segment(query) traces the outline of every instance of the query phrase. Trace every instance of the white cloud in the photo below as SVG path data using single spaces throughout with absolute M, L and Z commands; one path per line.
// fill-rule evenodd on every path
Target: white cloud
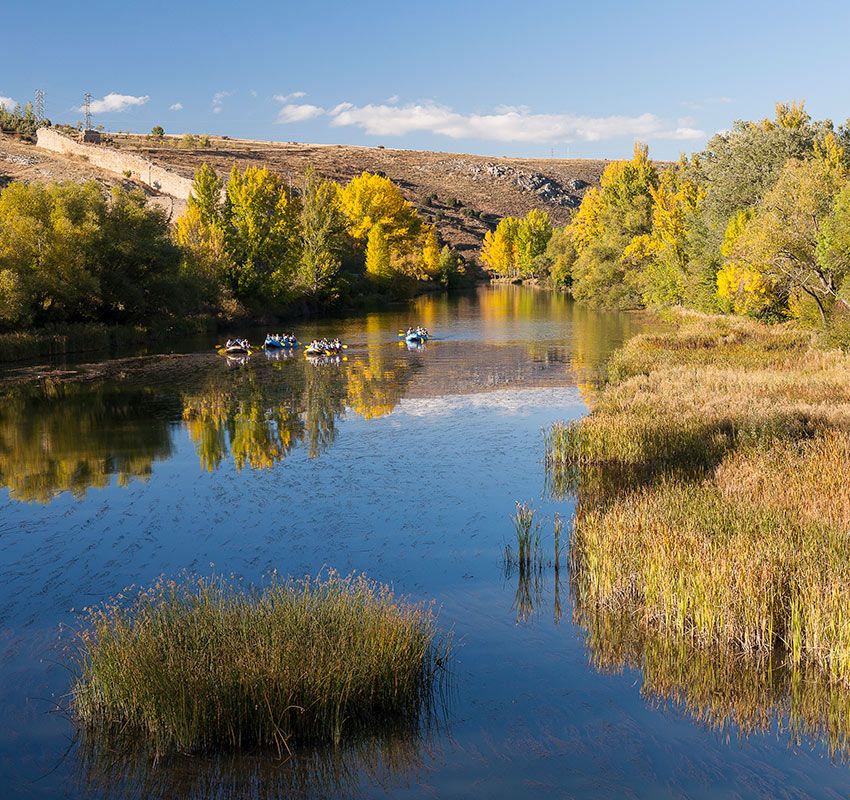
M 123 112 L 133 107 L 142 106 L 148 102 L 150 96 L 139 96 L 125 95 L 114 93 L 109 93 L 99 100 L 95 100 L 90 103 L 90 111 L 95 114 Z M 76 110 L 83 111 L 82 107 Z
M 250 95 L 255 98 L 258 96 L 258 92 L 257 91 L 252 89 L 251 91 L 250 89 Z
M 690 127 L 678 127 L 671 130 L 662 132 L 653 138 L 677 140 L 693 140 L 705 138 L 706 134 L 703 130 L 697 129 Z
M 400 99 L 399 95 L 395 94 L 387 98 L 386 102 L 390 104 L 396 104 L 398 103 Z
M 234 93 L 230 91 L 219 91 L 214 94 L 212 100 L 212 112 L 218 114 L 223 110 L 223 103 L 224 99 L 232 95 Z
M 14 109 L 17 104 L 13 98 L 5 96 L 0 96 L 0 107 L 4 108 L 8 111 Z
M 306 104 L 287 104 L 282 107 L 278 113 L 276 121 L 279 124 L 284 124 L 301 122 L 316 118 L 327 113 L 323 108 L 314 105 Z
M 296 91 L 288 94 L 280 95 L 282 94 L 275 95 L 274 99 L 282 103 L 285 103 L 291 100 L 305 97 L 306 93 L 302 91 Z
M 179 102 L 177 102 L 173 104 L 168 108 L 172 111 L 181 111 L 183 108 L 183 104 Z
M 369 104 L 362 107 L 343 102 L 330 111 L 331 125 L 337 127 L 352 126 L 360 128 L 370 135 L 383 136 L 400 136 L 416 132 L 428 132 L 458 139 L 475 139 L 508 142 L 544 143 L 580 141 L 592 142 L 621 137 L 655 139 L 689 139 L 702 137 L 703 133 L 692 127 L 680 126 L 672 130 L 656 115 L 648 113 L 635 116 L 614 115 L 603 117 L 593 117 L 570 114 L 535 114 L 525 107 L 501 107 L 488 114 L 462 114 L 434 101 L 400 106 L 381 104 Z

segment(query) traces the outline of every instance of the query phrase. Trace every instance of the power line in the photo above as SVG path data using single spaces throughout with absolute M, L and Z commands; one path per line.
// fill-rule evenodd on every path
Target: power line
M 84 103 L 83 107 L 85 123 L 83 128 L 86 130 L 92 130 L 91 104 L 92 94 L 87 92 L 84 96 Z
M 40 88 L 36 90 L 35 95 L 34 112 L 38 122 L 42 122 L 46 119 L 45 112 L 45 94 L 44 90 Z

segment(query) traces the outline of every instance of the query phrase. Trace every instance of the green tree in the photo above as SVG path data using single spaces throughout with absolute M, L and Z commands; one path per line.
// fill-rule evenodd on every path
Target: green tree
M 847 174 L 843 165 L 820 154 L 805 160 L 792 159 L 787 162 L 776 183 L 765 196 L 752 217 L 728 249 L 730 259 L 764 275 L 782 303 L 800 292 L 816 304 L 821 322 L 825 325 L 828 310 L 834 302 L 847 268 L 842 252 L 843 227 L 850 221 L 844 214 L 843 194 L 847 184 Z
M 99 283 L 99 304 L 98 319 L 108 322 L 142 321 L 165 310 L 176 310 L 185 304 L 179 270 L 181 259 L 181 252 L 172 241 L 167 219 L 162 208 L 148 208 L 145 196 L 140 190 L 129 192 L 114 187 L 93 251 Z
M 180 253 L 171 242 L 167 221 L 160 210 L 148 207 L 143 194 L 115 188 L 108 202 L 96 182 L 81 185 L 70 183 L 42 186 L 13 183 L 0 193 L 0 273 L 5 292 L 0 313 L 7 325 L 91 321 L 134 321 L 175 310 L 186 298 L 179 270 Z
M 338 289 L 336 283 L 341 266 L 341 257 L 345 244 L 347 221 L 341 207 L 339 196 L 341 188 L 335 182 L 321 179 L 312 168 L 307 172 L 300 213 L 301 254 L 297 279 L 298 284 L 307 295 L 315 299 L 336 296 Z
M 829 132 L 831 124 L 827 122 L 813 122 L 802 105 L 777 103 L 775 120 L 764 119 L 758 122 L 736 121 L 730 131 L 718 134 L 710 139 L 705 150 L 691 163 L 695 182 L 706 187 L 705 209 L 718 235 L 722 235 L 727 222 L 735 212 L 757 204 L 773 186 L 788 159 L 795 158 L 800 159 L 812 154 L 816 142 Z
M 516 235 L 516 270 L 522 277 L 531 277 L 535 271 L 536 259 L 544 254 L 547 246 L 552 235 L 553 229 L 549 215 L 546 211 L 532 209 L 520 222 Z
M 264 168 L 249 167 L 242 173 L 234 166 L 227 184 L 224 217 L 225 240 L 230 259 L 228 281 L 235 296 L 240 299 L 264 295 L 278 301 L 285 300 L 291 288 L 293 276 L 300 259 L 298 220 L 298 203 L 294 197 L 290 197 L 279 178 Z
M 555 228 L 548 242 L 544 255 L 544 260 L 552 288 L 568 288 L 572 281 L 572 266 L 577 256 L 575 245 L 572 238 L 566 228 Z
M 155 125 L 151 130 L 151 135 L 155 137 L 160 138 L 164 137 L 164 128 L 159 125 Z

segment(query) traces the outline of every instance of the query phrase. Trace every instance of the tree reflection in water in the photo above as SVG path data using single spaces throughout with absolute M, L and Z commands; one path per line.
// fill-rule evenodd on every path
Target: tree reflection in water
M 151 474 L 153 462 L 167 458 L 173 453 L 168 419 L 180 411 L 177 399 L 162 398 L 151 390 L 112 385 L 100 387 L 94 392 L 90 386 L 46 383 L 26 385 L 0 392 L 0 486 L 8 487 L 10 498 L 24 501 L 49 502 L 55 495 L 67 491 L 80 498 L 92 487 L 106 487 L 115 476 L 118 484 L 124 486 L 134 479 L 146 479 Z
M 298 443 L 304 444 L 310 458 L 315 458 L 336 439 L 337 419 L 345 414 L 346 408 L 367 419 L 389 414 L 401 398 L 411 374 L 411 363 L 407 360 L 389 361 L 377 346 L 348 360 L 291 358 L 272 364 L 272 372 L 244 369 L 211 375 L 201 389 L 183 395 L 183 417 L 204 469 L 215 470 L 230 454 L 237 469 L 267 469 L 285 458 Z
M 141 381 L 52 384 L 48 382 L 13 386 L 0 392 L 0 485 L 8 488 L 11 499 L 46 503 L 64 491 L 81 498 L 88 490 L 150 477 L 155 461 L 167 459 L 173 454 L 172 425 L 181 420 L 194 444 L 202 470 L 215 471 L 231 458 L 236 469 L 270 469 L 301 444 L 313 459 L 336 440 L 337 420 L 349 410 L 369 420 L 390 413 L 403 395 L 415 367 L 415 360 L 378 345 L 347 360 L 310 362 L 301 355 L 232 368 L 220 361 L 187 371 L 174 386 L 148 385 Z

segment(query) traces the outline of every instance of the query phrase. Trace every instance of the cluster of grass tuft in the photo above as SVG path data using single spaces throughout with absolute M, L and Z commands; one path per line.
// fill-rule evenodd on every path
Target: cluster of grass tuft
M 333 573 L 319 579 L 273 581 L 261 589 L 248 589 L 220 578 L 179 582 L 163 580 L 132 596 L 86 611 L 79 637 L 78 673 L 72 692 L 72 712 L 89 734 L 122 732 L 137 736 L 158 754 L 225 751 L 270 747 L 284 752 L 292 743 L 339 742 L 346 737 L 384 725 L 413 724 L 432 712 L 450 641 L 438 634 L 431 609 L 396 598 L 390 589 L 359 576 L 341 577 Z
M 850 471 L 850 356 L 816 349 L 807 335 L 786 326 L 771 327 L 744 320 L 687 315 L 674 332 L 634 338 L 614 360 L 614 382 L 602 391 L 588 418 L 555 427 L 547 434 L 547 460 L 552 490 L 578 489 L 581 500 L 571 540 L 571 573 L 587 607 L 625 615 L 642 629 L 692 649 L 720 648 L 761 660 L 777 654 L 795 668 L 816 670 L 829 683 L 850 686 L 850 499 L 846 479 Z

